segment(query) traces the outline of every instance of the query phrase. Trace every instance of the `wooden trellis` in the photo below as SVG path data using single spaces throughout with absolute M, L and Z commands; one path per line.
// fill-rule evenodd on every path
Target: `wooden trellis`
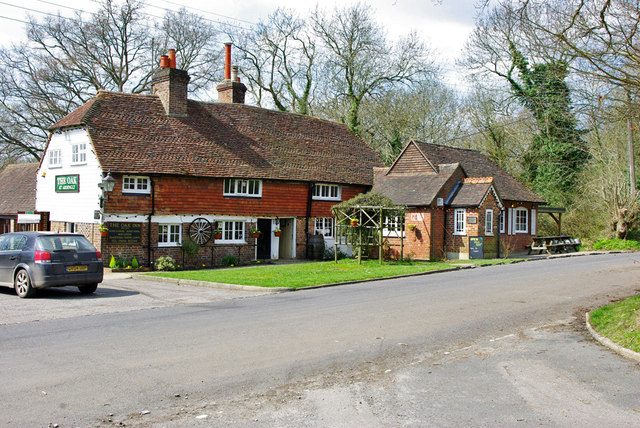
M 335 231 L 334 258 L 337 263 L 338 245 L 350 245 L 357 250 L 358 263 L 360 264 L 363 256 L 363 249 L 367 249 L 366 257 L 368 254 L 368 248 L 378 245 L 379 263 L 383 262 L 383 249 L 385 245 L 391 247 L 400 246 L 400 257 L 403 261 L 404 243 L 404 224 L 406 207 L 360 206 L 341 208 L 336 206 L 332 208 L 335 219 Z M 393 244 L 389 241 L 388 237 L 399 237 L 400 244 Z

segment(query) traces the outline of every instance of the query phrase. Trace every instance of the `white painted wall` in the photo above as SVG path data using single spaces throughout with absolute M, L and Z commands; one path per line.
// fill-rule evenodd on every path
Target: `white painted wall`
M 54 133 L 44 154 L 41 167 L 37 174 L 36 209 L 41 212 L 50 212 L 50 221 L 82 223 L 100 223 L 94 219 L 94 211 L 100 209 L 99 204 L 101 190 L 98 186 L 102 179 L 102 171 L 88 135 L 85 129 L 73 129 L 58 133 Z M 55 177 L 61 175 L 70 175 L 79 174 L 79 192 L 59 193 L 55 192 Z M 72 165 L 72 144 L 86 143 L 87 147 L 86 154 L 86 163 L 79 165 Z M 50 168 L 48 151 L 60 148 L 62 160 L 60 167 Z

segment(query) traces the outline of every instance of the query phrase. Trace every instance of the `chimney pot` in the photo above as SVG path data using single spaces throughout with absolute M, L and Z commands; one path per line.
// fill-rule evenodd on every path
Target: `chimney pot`
M 237 65 L 233 65 L 232 67 L 231 65 L 231 80 L 234 81 L 239 81 L 238 76 L 238 67 Z
M 176 68 L 176 54 L 175 49 L 170 49 L 168 50 L 169 66 L 171 68 Z
M 166 55 L 162 55 L 160 61 L 160 68 L 170 68 L 170 61 L 168 56 Z
M 231 79 L 231 45 L 233 45 L 229 42 L 225 44 L 225 79 L 227 80 Z

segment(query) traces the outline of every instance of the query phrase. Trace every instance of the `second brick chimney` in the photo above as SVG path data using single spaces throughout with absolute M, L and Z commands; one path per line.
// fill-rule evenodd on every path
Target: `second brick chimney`
M 187 117 L 187 99 L 188 85 L 190 78 L 187 72 L 183 70 L 176 69 L 175 50 L 170 49 L 168 55 L 162 55 L 160 62 L 160 67 L 155 72 L 152 79 L 153 94 L 158 95 L 161 100 L 167 115 L 175 117 Z
M 233 103 L 244 104 L 246 90 L 247 90 L 246 86 L 240 82 L 238 75 L 238 66 L 231 66 L 231 43 L 225 43 L 225 78 L 216 88 L 218 92 L 218 102 L 223 103 Z

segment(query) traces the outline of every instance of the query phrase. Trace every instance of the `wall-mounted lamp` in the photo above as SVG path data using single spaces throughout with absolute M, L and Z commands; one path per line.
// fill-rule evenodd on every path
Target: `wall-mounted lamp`
M 109 170 L 106 176 L 102 180 L 98 186 L 102 189 L 103 193 L 100 198 L 100 207 L 103 208 L 104 206 L 104 202 L 108 200 L 108 195 L 114 188 L 116 181 L 111 175 Z

